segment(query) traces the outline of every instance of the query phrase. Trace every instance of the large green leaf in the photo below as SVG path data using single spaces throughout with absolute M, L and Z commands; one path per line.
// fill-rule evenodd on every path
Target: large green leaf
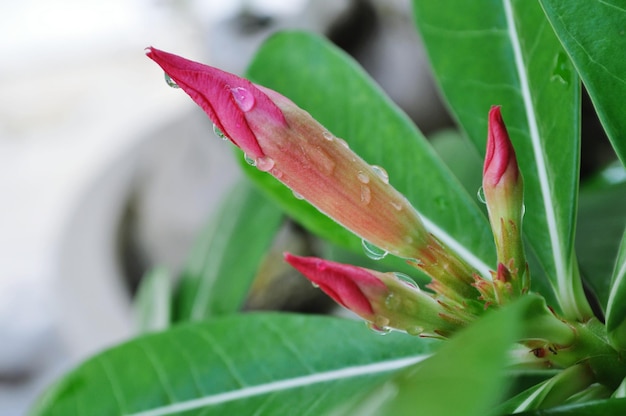
M 411 121 L 382 91 L 352 59 L 322 38 L 310 34 L 295 32 L 285 32 L 273 36 L 263 45 L 249 68 L 248 76 L 256 82 L 281 92 L 307 111 L 336 136 L 344 138 L 355 152 L 371 164 L 381 166 L 388 172 L 391 184 L 408 198 L 422 215 L 427 226 L 435 235 L 454 249 L 484 275 L 488 276 L 488 270 L 494 262 L 495 251 L 486 219 L 477 206 L 475 196 L 469 196 L 439 158 Z M 290 215 L 314 232 L 339 244 L 360 250 L 360 242 L 305 203 L 296 199 L 289 190 L 278 183 L 269 175 L 248 168 L 253 179 L 273 196 Z
M 262 259 L 272 242 L 283 216 L 279 209 L 246 181 L 237 185 L 223 202 L 218 212 L 201 235 L 183 272 L 180 287 L 176 301 L 176 320 L 200 320 L 210 317 L 236 312 L 242 305 Z
M 585 279 L 594 291 L 599 301 L 599 306 L 605 310 L 611 288 L 611 280 L 619 245 L 623 231 L 626 226 L 626 183 L 601 183 L 596 179 L 588 185 L 581 187 L 579 209 L 576 234 L 576 245 L 581 271 Z
M 534 303 L 524 298 L 522 301 L 486 316 L 451 339 L 432 357 L 405 370 L 389 382 L 366 395 L 366 399 L 356 405 L 352 414 L 389 415 L 410 415 L 421 414 L 435 416 L 462 415 L 467 416 L 482 416 L 489 413 L 505 392 L 509 384 L 506 369 L 509 359 L 510 348 L 522 332 L 522 317 L 526 309 Z
M 585 300 L 573 255 L 573 237 L 576 207 L 579 158 L 579 103 L 580 88 L 577 75 L 536 0 L 443 0 L 438 2 L 413 0 L 414 14 L 440 87 L 459 123 L 479 150 L 484 153 L 487 130 L 487 114 L 491 105 L 502 105 L 503 116 L 514 144 L 524 178 L 526 214 L 524 224 L 525 233 L 547 273 L 566 316 L 579 318 L 590 316 L 591 312 Z
M 614 346 L 622 350 L 626 350 L 626 230 L 623 235 L 615 265 L 612 278 L 612 286 L 608 301 L 606 322 L 608 334 Z
M 540 0 L 555 31 L 568 53 L 585 85 L 600 119 L 619 158 L 626 166 L 626 120 L 623 109 L 623 103 L 626 96 L 626 61 L 624 57 L 626 42 L 624 23 L 626 19 L 626 3 L 622 0 L 604 0 L 600 1 L 580 0 Z
M 386 380 L 395 372 L 425 358 L 440 343 L 398 333 L 381 336 L 370 331 L 360 322 L 324 317 L 271 314 L 229 315 L 202 323 L 188 323 L 165 332 L 139 338 L 105 352 L 84 363 L 51 388 L 36 404 L 30 415 L 141 415 L 148 416 L 181 414 L 224 415 L 318 415 L 360 392 Z

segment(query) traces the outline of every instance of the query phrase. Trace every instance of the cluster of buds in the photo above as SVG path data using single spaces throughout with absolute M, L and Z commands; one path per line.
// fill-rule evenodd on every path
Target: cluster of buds
M 259 170 L 266 171 L 325 214 L 372 245 L 408 261 L 431 277 L 430 292 L 422 291 L 392 273 L 383 273 L 315 258 L 304 258 L 286 254 L 286 260 L 341 305 L 351 310 L 378 328 L 392 328 L 416 335 L 446 337 L 470 322 L 483 311 L 485 304 L 499 304 L 527 290 L 525 263 L 520 239 L 522 185 L 513 150 L 497 107 L 490 113 L 489 136 L 484 188 L 498 251 L 499 264 L 492 281 L 484 279 L 468 264 L 429 232 L 418 214 L 405 197 L 390 185 L 388 177 L 355 154 L 343 140 L 336 137 L 290 100 L 278 93 L 226 72 L 153 48 L 148 48 L 145 53 L 165 71 L 167 77 L 188 94 L 206 113 L 220 131 L 246 154 Z

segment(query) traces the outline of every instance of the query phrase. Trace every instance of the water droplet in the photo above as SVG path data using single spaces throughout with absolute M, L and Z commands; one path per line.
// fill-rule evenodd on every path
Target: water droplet
M 251 92 L 246 89 L 242 87 L 231 88 L 231 93 L 237 104 L 241 110 L 245 112 L 250 111 L 254 107 L 255 103 L 255 99 Z
M 294 197 L 299 200 L 303 200 L 304 198 L 303 196 L 295 191 L 292 191 Z
M 398 211 L 402 211 L 403 207 L 401 203 L 397 201 L 390 201 L 390 204 Z
M 415 336 L 417 336 L 423 333 L 425 329 L 419 326 L 413 326 L 415 327 L 410 327 L 406 328 L 406 330 L 407 334 Z
M 280 170 L 276 168 L 273 168 L 270 173 L 275 177 L 278 179 L 282 178 L 283 176 L 283 172 Z
M 381 167 L 376 165 L 372 165 L 371 167 L 379 178 L 386 184 L 390 183 L 389 182 L 389 176 L 387 172 L 384 168 Z
M 340 138 L 338 138 L 336 139 L 338 143 L 339 143 L 347 149 L 349 149 L 349 144 L 344 140 Z
M 521 216 L 524 217 L 526 210 L 525 204 L 522 204 L 521 211 Z
M 570 60 L 564 52 L 560 52 L 556 57 L 554 66 L 550 80 L 554 82 L 558 82 L 564 85 L 569 86 L 571 82 L 572 78 L 572 68 Z
M 482 186 L 478 188 L 477 194 L 477 198 L 481 203 L 486 204 L 486 198 L 484 193 L 484 189 Z
M 401 297 L 397 295 L 392 292 L 386 297 L 385 302 L 386 307 L 392 310 L 396 309 L 401 305 L 402 301 Z
M 318 287 L 319 289 L 319 285 L 316 283 L 311 281 L 311 283 L 312 287 L 317 289 Z
M 388 318 L 381 315 L 377 315 L 375 318 L 374 322 L 378 327 L 385 328 L 389 326 L 390 321 Z
M 167 84 L 169 86 L 172 88 L 180 88 L 178 84 L 166 73 L 164 71 L 164 77 Z
M 366 322 L 367 327 L 374 332 L 380 335 L 385 335 L 389 333 L 390 329 L 385 327 L 381 327 L 372 322 Z
M 369 187 L 365 185 L 361 186 L 361 193 L 360 198 L 361 196 L 361 202 L 366 205 L 370 203 L 371 199 L 371 191 Z
M 252 166 L 256 166 L 256 160 L 246 154 L 244 154 L 244 158 L 246 162 L 247 163 Z
M 307 158 L 315 165 L 318 170 L 328 175 L 332 174 L 335 168 L 336 164 L 334 159 L 327 153 L 321 148 L 317 147 L 313 147 L 308 150 Z
M 394 275 L 401 281 L 408 286 L 414 289 L 419 289 L 418 285 L 416 283 L 412 278 L 407 275 L 402 273 L 394 272 Z
M 274 167 L 275 163 L 273 159 L 268 156 L 261 156 L 263 157 L 259 157 L 256 161 L 256 166 L 260 171 L 267 172 L 271 170 Z
M 219 128 L 216 124 L 213 124 L 213 130 L 216 136 L 221 139 L 224 140 L 228 140 L 228 139 Z
M 361 171 L 359 171 L 359 173 L 357 175 L 358 180 L 362 183 L 365 184 L 369 183 L 370 179 L 370 177 L 365 173 Z
M 327 140 L 329 141 L 333 141 L 334 139 L 333 135 L 329 132 L 328 131 L 324 131 L 323 133 L 323 137 Z
M 385 257 L 388 253 L 387 251 L 376 246 L 365 240 L 362 240 L 362 246 L 364 250 L 366 255 L 371 259 L 375 260 L 379 260 Z

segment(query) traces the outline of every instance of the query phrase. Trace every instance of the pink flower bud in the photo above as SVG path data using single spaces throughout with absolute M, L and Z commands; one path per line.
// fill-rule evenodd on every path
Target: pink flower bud
M 332 219 L 370 243 L 400 257 L 417 258 L 421 250 L 429 244 L 430 237 L 417 213 L 404 196 L 389 185 L 388 180 L 348 148 L 346 142 L 332 135 L 306 112 L 278 93 L 231 74 L 149 47 L 147 53 L 207 114 L 219 129 L 236 145 L 255 161 L 258 169 L 268 172 Z
M 504 299 L 516 296 L 527 291 L 529 286 L 526 270 L 526 265 L 521 234 L 521 229 L 523 213 L 523 181 L 518 166 L 514 150 L 501 114 L 499 106 L 493 106 L 489 113 L 487 148 L 483 172 L 483 190 L 489 213 L 489 217 L 495 240 L 499 265 L 496 275 L 496 297 Z M 512 289 L 510 285 L 503 285 L 508 282 L 513 282 Z
M 402 330 L 412 335 L 433 336 L 447 336 L 466 324 L 468 317 L 462 310 L 455 310 L 448 308 L 428 294 L 423 292 L 412 282 L 399 278 L 395 273 L 382 273 L 360 267 L 338 263 L 311 257 L 301 257 L 285 253 L 285 260 L 338 303 L 378 327 Z

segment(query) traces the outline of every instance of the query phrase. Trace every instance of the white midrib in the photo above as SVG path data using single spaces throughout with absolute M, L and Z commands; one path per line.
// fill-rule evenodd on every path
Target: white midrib
M 254 386 L 245 387 L 238 390 L 220 393 L 180 402 L 126 415 L 127 416 L 163 416 L 233 401 L 246 399 L 252 397 L 316 384 L 393 371 L 401 369 L 417 363 L 429 357 L 428 354 L 415 356 L 363 365 L 349 367 L 287 379 L 279 380 Z
M 418 212 L 427 230 L 440 240 L 444 244 L 451 249 L 476 270 L 484 278 L 488 280 L 492 280 L 491 274 L 490 272 L 491 268 L 474 254 L 446 232 L 422 214 Z
M 576 305 L 573 290 L 568 281 L 560 238 L 557 226 L 557 219 L 547 173 L 546 163 L 541 144 L 537 121 L 532 103 L 528 77 L 526 72 L 519 38 L 516 31 L 512 8 L 510 0 L 502 0 L 506 16 L 509 36 L 513 47 L 515 62 L 520 82 L 520 86 L 528 121 L 529 130 L 542 196 L 555 268 L 557 283 L 558 296 L 561 302 L 567 305 Z

